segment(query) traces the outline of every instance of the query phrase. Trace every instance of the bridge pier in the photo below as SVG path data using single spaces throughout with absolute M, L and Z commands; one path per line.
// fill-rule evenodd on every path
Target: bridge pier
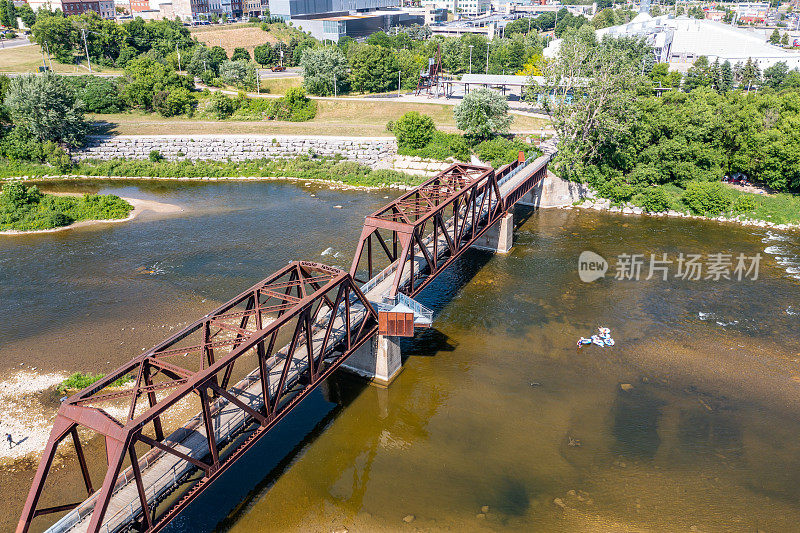
M 402 363 L 401 350 L 399 344 L 399 337 L 393 336 L 376 335 L 350 355 L 340 367 L 368 380 L 380 386 L 387 386 L 395 379 L 402 369 Z
M 506 214 L 494 224 L 479 238 L 475 242 L 472 246 L 479 249 L 504 254 L 509 252 L 513 246 L 514 215 L 513 211 Z

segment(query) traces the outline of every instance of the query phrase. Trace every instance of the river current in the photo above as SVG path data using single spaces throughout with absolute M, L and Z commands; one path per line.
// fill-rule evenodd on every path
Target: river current
M 800 521 L 800 234 L 702 221 L 629 216 L 574 210 L 518 210 L 514 249 L 505 257 L 471 250 L 421 294 L 420 301 L 435 311 L 434 328 L 403 342 L 404 370 L 388 389 L 372 388 L 342 372 L 336 374 L 171 526 L 171 531 L 397 531 L 401 530 L 616 531 L 792 531 Z M 185 211 L 169 215 L 146 213 L 131 222 L 0 240 L 0 371 L 8 375 L 22 366 L 46 372 L 109 371 L 295 258 L 348 267 L 364 216 L 396 195 L 396 191 L 340 191 L 294 183 L 87 182 L 46 186 L 48 190 L 105 192 L 178 204 Z M 15 522 L 33 473 L 29 465 L 4 476 L 3 530 Z M 610 261 L 606 276 L 595 281 L 580 281 L 577 257 L 590 250 Z M 615 346 L 576 348 L 576 340 L 596 333 L 598 327 L 610 327 Z M 698 280 L 679 275 L 679 256 L 699 255 L 705 269 Z M 734 268 L 739 254 L 751 259 L 760 253 L 759 270 L 738 280 Z M 710 276 L 709 263 L 716 254 L 731 258 L 730 278 Z M 642 259 L 640 276 L 620 267 L 630 257 Z M 648 276 L 652 254 L 668 272 Z

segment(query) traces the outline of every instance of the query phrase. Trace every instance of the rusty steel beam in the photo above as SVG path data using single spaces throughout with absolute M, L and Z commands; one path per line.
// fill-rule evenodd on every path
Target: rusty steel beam
M 381 261 L 390 263 L 386 269 L 393 269 L 393 283 L 388 296 L 395 296 L 399 291 L 413 298 L 456 258 L 460 255 L 512 206 L 500 194 L 498 179 L 520 165 L 519 161 L 495 170 L 489 167 L 457 163 L 367 217 L 357 246 L 350 273 L 358 282 L 364 283 L 376 274 L 374 266 Z M 415 274 L 412 262 L 420 257 L 426 266 Z M 366 273 L 366 279 L 358 278 L 359 273 Z M 394 244 L 391 251 L 386 243 L 390 241 Z M 380 246 L 372 246 L 373 237 Z M 402 251 L 397 253 L 398 243 Z
M 89 387 L 67 398 L 61 405 L 17 527 L 17 533 L 27 532 L 34 517 L 44 512 L 70 509 L 72 504 L 37 510 L 37 505 L 60 442 L 71 434 L 88 493 L 94 492 L 77 431 L 78 426 L 106 437 L 108 466 L 101 488 L 84 504 L 91 514 L 88 531 L 98 532 L 114 494 L 133 479 L 138 495 L 142 531 L 158 531 L 165 525 L 308 394 L 377 330 L 377 314 L 347 272 L 316 263 L 295 261 Z M 156 502 L 147 500 L 142 472 L 168 455 L 201 469 L 205 475 L 161 514 L 155 516 Z M 199 418 L 207 442 L 201 458 L 191 457 L 174 448 L 179 443 L 163 437 L 162 416 L 180 400 L 199 396 L 202 409 Z M 223 410 L 241 410 L 247 425 L 255 424 L 257 428 L 233 453 L 221 453 L 230 435 L 218 435 L 215 420 Z M 245 355 L 253 355 L 256 369 L 233 387 L 226 387 L 236 361 Z M 253 382 L 253 376 L 262 378 L 259 409 L 250 405 L 238 394 Z M 118 420 L 103 410 L 104 404 L 125 402 L 127 416 Z M 117 379 L 133 374 L 136 381 L 125 390 L 108 390 Z M 275 348 L 277 337 L 290 334 L 289 348 Z M 152 448 L 140 457 L 133 448 L 138 441 Z M 270 373 L 281 371 L 278 384 L 269 383 Z M 120 471 L 126 457 L 133 462 L 122 476 Z M 143 433 L 153 427 L 155 439 Z M 294 366 L 300 362 L 306 367 L 298 372 Z M 331 332 L 340 331 L 334 342 Z M 169 395 L 157 397 L 156 391 Z

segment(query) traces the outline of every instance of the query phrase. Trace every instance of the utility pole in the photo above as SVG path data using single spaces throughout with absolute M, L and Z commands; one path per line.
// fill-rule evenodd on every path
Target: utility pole
M 489 48 L 489 44 L 487 41 L 486 65 L 486 74 L 489 74 L 489 53 L 490 49 Z
M 179 65 L 179 70 L 178 68 L 179 73 L 182 69 L 181 66 L 181 60 L 180 53 L 178 45 L 178 43 L 176 43 L 176 47 L 177 57 Z
M 475 45 L 469 45 L 470 52 L 469 59 L 469 74 L 471 74 L 472 64 L 472 56 L 473 46 Z
M 51 55 L 49 49 L 49 45 L 45 40 L 45 46 L 47 50 L 47 56 L 50 66 L 50 70 L 52 71 L 53 69 L 52 64 L 52 60 Z M 46 64 L 45 67 L 47 66 Z
M 92 72 L 88 48 L 88 44 L 87 42 L 85 29 L 82 29 L 82 34 L 85 46 L 86 55 L 87 59 L 87 62 L 90 73 Z
M 401 96 L 401 71 L 398 71 L 398 98 L 402 97 Z
M 256 68 L 256 72 L 257 90 L 257 94 L 260 94 L 260 69 L 258 68 Z
M 45 57 L 45 46 L 43 46 L 41 47 L 43 62 L 43 67 L 46 71 L 47 69 L 47 63 Z M 46 41 L 42 44 L 45 44 L 46 46 Z
M 334 96 L 336 99 L 337 95 L 336 79 L 336 75 L 335 71 L 333 75 L 334 91 Z
M 204 68 L 204 74 L 207 70 L 207 61 L 205 60 L 203 60 Z

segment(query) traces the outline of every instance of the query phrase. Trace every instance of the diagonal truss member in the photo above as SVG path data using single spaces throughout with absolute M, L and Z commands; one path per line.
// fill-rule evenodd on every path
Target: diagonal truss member
M 87 531 L 96 532 L 102 527 L 114 532 L 116 519 L 122 524 L 137 520 L 142 531 L 158 531 L 165 525 L 334 370 L 377 330 L 377 314 L 347 272 L 317 263 L 293 262 L 94 384 L 62 401 L 16 531 L 25 533 L 36 516 L 70 510 L 62 520 L 88 521 Z M 37 507 L 59 444 L 70 437 L 89 498 L 84 503 Z M 106 445 L 108 469 L 96 492 L 77 429 L 103 435 Z M 201 412 L 168 437 L 164 433 L 165 417 L 185 401 L 191 406 L 199 405 Z M 190 473 L 199 470 L 204 475 L 187 486 L 179 499 L 159 510 L 158 502 L 175 490 L 181 477 L 174 472 Z M 159 468 L 171 467 L 173 486 L 168 475 L 157 476 Z M 114 383 L 128 376 L 133 382 L 120 389 Z M 136 446 L 150 448 L 139 456 Z

